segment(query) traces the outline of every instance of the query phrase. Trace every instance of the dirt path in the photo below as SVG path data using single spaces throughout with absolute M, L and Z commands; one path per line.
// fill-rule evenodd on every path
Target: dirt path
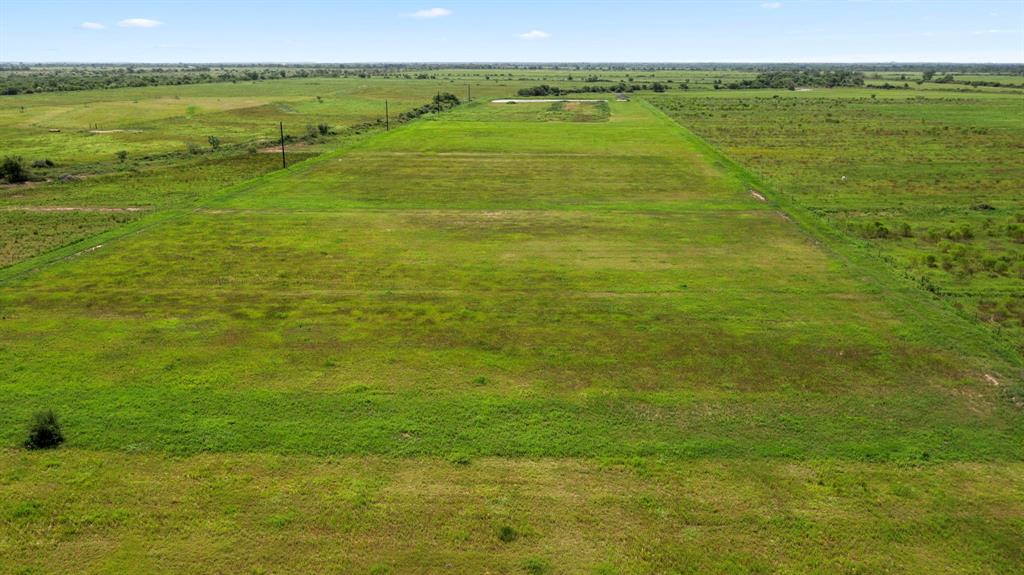
M 562 102 L 585 103 L 593 103 L 604 102 L 607 100 L 599 99 L 497 99 L 490 102 L 496 104 L 519 103 L 551 103 Z
M 87 207 L 65 206 L 7 206 L 3 208 L 6 211 L 46 212 L 136 212 L 145 211 L 149 209 L 145 207 Z

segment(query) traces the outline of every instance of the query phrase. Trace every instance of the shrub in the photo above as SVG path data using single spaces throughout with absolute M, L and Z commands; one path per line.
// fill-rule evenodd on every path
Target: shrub
M 44 449 L 56 447 L 64 441 L 64 438 L 61 426 L 55 414 L 51 409 L 43 412 L 38 412 L 34 415 L 32 423 L 29 430 L 29 435 L 24 444 L 27 449 Z
M 325 136 L 331 133 L 331 126 L 325 123 L 321 123 L 316 126 L 320 135 Z
M 517 94 L 524 97 L 537 96 L 558 96 L 562 94 L 563 90 L 557 87 L 544 84 L 541 85 L 518 90 Z
M 210 146 L 212 150 L 217 151 L 220 147 L 221 143 L 218 137 L 210 135 L 207 139 Z
M 532 575 L 543 575 L 550 572 L 551 568 L 547 561 L 541 558 L 535 557 L 530 557 L 523 561 L 523 567 L 526 572 Z
M 191 142 L 186 143 L 186 147 L 189 153 L 193 155 L 197 155 L 201 153 L 201 150 L 199 146 Z
M 957 241 L 973 239 L 974 235 L 972 228 L 967 224 L 963 224 L 960 226 L 947 231 L 946 236 L 948 239 Z
M 55 166 L 54 162 L 48 159 L 39 160 L 33 161 L 32 166 L 34 168 L 46 168 Z
M 128 156 L 128 152 L 124 150 L 121 150 L 116 153 L 117 160 L 121 163 L 125 162 Z
M 1006 225 L 1006 235 L 1012 239 L 1016 242 L 1020 243 L 1024 243 L 1024 227 L 1016 224 L 1011 223 Z
M 508 543 L 516 540 L 519 535 L 517 531 L 512 527 L 507 525 L 504 525 L 499 528 L 498 533 L 498 539 L 503 542 Z
M 0 176 L 5 178 L 12 183 L 19 183 L 24 182 L 30 179 L 30 174 L 23 159 L 19 156 L 6 156 L 0 166 Z

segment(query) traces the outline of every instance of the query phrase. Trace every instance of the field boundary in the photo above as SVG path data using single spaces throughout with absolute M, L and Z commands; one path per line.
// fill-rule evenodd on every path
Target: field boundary
M 777 208 L 794 222 L 808 237 L 839 258 L 841 263 L 850 269 L 856 277 L 870 286 L 873 292 L 893 307 L 913 316 L 917 322 L 927 324 L 918 330 L 920 334 L 901 333 L 905 337 L 918 339 L 925 335 L 931 342 L 952 351 L 971 356 L 971 366 L 978 374 L 979 380 L 983 380 L 985 374 L 994 369 L 992 365 L 979 365 L 978 358 L 985 358 L 995 363 L 995 371 L 1005 370 L 1002 378 L 1016 382 L 1015 395 L 1024 395 L 1024 358 L 1013 348 L 988 327 L 963 316 L 949 303 L 922 289 L 916 281 L 892 268 L 888 263 L 868 253 L 865 247 L 858 244 L 809 210 L 786 197 L 757 175 L 688 128 L 673 119 L 644 98 L 635 98 L 663 122 L 669 124 L 713 165 L 736 178 L 744 185 L 762 194 L 770 205 Z

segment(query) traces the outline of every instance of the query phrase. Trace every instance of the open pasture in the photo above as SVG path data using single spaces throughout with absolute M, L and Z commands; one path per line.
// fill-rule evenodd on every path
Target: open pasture
M 307 125 L 325 123 L 339 130 L 351 125 L 384 119 L 384 100 L 390 101 L 393 116 L 427 102 L 440 90 L 466 97 L 467 85 L 443 81 L 357 78 L 314 78 L 231 83 L 218 83 L 18 95 L 0 99 L 0 135 L 6 143 L 5 153 L 21 155 L 30 160 L 48 158 L 59 164 L 113 160 L 115 152 L 124 148 L 132 157 L 183 151 L 188 143 L 207 148 L 207 136 L 218 136 L 224 147 L 278 139 L 278 122 L 284 122 L 288 135 L 303 136 Z M 481 97 L 507 93 L 508 89 L 496 90 L 486 83 L 476 85 Z
M 280 121 L 289 137 L 302 138 L 288 144 L 290 162 L 302 161 L 336 145 L 338 140 L 359 136 L 350 128 L 384 120 L 384 100 L 388 100 L 393 121 L 400 114 L 430 101 L 437 92 L 454 90 L 465 96 L 467 86 L 428 80 L 321 78 L 255 82 L 204 84 L 29 94 L 0 98 L 0 140 L 4 141 L 3 155 L 21 156 L 28 164 L 48 160 L 55 165 L 31 168 L 36 182 L 0 186 L 0 267 L 8 266 L 134 220 L 144 212 L 187 207 L 218 190 L 281 168 L 275 146 Z M 507 88 L 478 85 L 480 97 L 506 94 Z M 319 125 L 328 126 L 328 134 L 320 133 Z M 215 149 L 209 138 L 217 138 Z
M 732 158 L 760 174 L 777 191 L 824 218 L 848 236 L 876 251 L 879 257 L 979 321 L 991 326 L 1011 345 L 1024 350 L 1024 202 L 1019 183 L 1024 180 L 1022 96 L 985 94 L 884 93 L 867 90 L 833 90 L 787 93 L 651 96 L 651 100 Z
M 776 203 L 754 197 L 750 179 L 648 103 L 634 99 L 565 116 L 547 104 L 496 105 L 481 101 L 354 141 L 294 167 L 198 198 L 188 208 L 143 215 L 124 229 L 83 243 L 84 254 L 0 274 L 0 399 L 0 438 L 14 446 L 31 412 L 52 407 L 65 419 L 67 446 L 53 453 L 1 452 L 0 566 L 99 572 L 277 571 L 426 572 L 624 573 L 761 571 L 999 573 L 1024 565 L 1019 359 L 995 352 L 991 335 L 870 259 L 845 257 L 846 248 Z

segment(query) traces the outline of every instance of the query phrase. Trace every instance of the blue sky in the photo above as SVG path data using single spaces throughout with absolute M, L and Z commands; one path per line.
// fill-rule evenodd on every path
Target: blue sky
M 510 61 L 535 62 L 576 61 L 625 62 L 885 62 L 889 61 L 1024 62 L 1024 0 L 982 1 L 767 1 L 610 1 L 348 2 L 335 0 L 109 1 L 0 0 L 0 61 L 60 62 L 421 62 Z

